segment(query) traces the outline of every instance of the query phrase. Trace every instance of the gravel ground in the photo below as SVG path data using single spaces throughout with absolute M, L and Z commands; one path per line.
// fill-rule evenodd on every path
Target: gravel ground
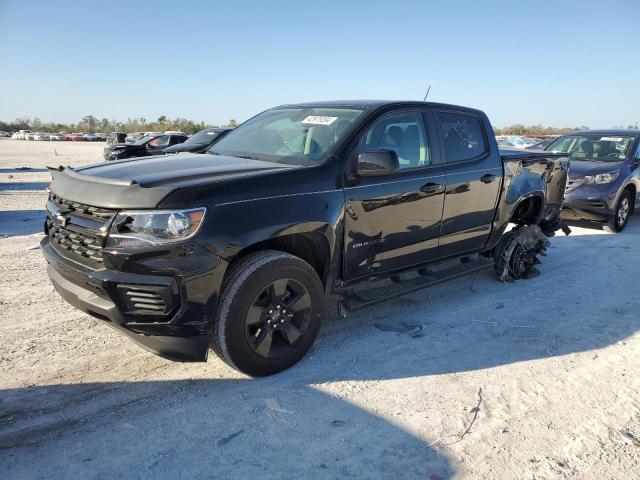
M 231 370 L 214 357 L 204 364 L 178 364 L 150 355 L 108 327 L 66 305 L 50 287 L 38 246 L 48 177 L 45 165 L 75 165 L 100 161 L 102 144 L 0 140 L 0 342 L 0 478 L 239 478 L 365 478 L 640 479 L 640 329 L 638 286 L 640 219 L 637 215 L 623 234 L 609 235 L 592 226 L 575 228 L 572 236 L 554 238 L 538 278 L 507 284 L 497 283 L 487 271 L 389 302 L 341 320 L 328 320 L 308 357 L 292 369 L 270 378 L 253 380 Z

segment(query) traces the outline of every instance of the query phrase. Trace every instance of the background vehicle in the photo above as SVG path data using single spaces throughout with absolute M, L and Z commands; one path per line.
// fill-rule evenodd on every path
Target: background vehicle
M 348 309 L 356 309 L 492 266 L 501 281 L 535 274 L 537 259 L 558 227 L 569 163 L 565 156 L 546 153 L 516 152 L 500 153 L 486 115 L 476 109 L 422 102 L 352 101 L 283 106 L 263 112 L 227 134 L 210 148 L 211 155 L 158 156 L 76 168 L 53 169 L 43 248 L 52 282 L 61 295 L 76 307 L 104 320 L 155 353 L 177 360 L 205 361 L 210 346 L 228 364 L 253 376 L 268 375 L 289 367 L 302 358 L 315 340 L 330 297 Z M 516 228 L 506 233 L 508 223 L 516 223 Z
M 38 132 L 34 134 L 33 135 L 33 140 L 38 141 L 48 141 L 50 140 L 50 136 L 48 133 L 42 132 Z
M 135 132 L 137 133 L 132 133 L 128 134 L 125 138 L 125 143 L 134 143 L 144 136 L 146 135 L 142 132 Z
M 160 134 L 155 136 L 144 136 L 134 143 L 130 144 L 127 143 L 121 144 L 116 143 L 107 145 L 104 149 L 103 157 L 107 160 L 115 160 L 127 158 L 162 154 L 164 149 L 169 146 L 179 144 L 187 140 L 187 136 L 183 134 L 171 135 Z
M 37 133 L 34 132 L 24 133 L 24 139 L 26 140 L 30 140 L 30 141 L 34 140 Z
M 540 140 L 533 144 L 524 147 L 525 150 L 538 151 L 542 151 L 546 149 L 553 141 L 554 140 Z
M 84 139 L 84 134 L 82 133 L 70 133 L 65 135 L 65 140 L 68 141 L 83 141 Z
M 0 131 L 0 137 L 11 137 L 11 134 L 8 132 L 4 131 Z
M 124 132 L 112 132 L 107 135 L 106 140 L 108 144 L 117 143 L 125 143 L 125 140 L 127 136 L 128 135 Z
M 575 132 L 559 138 L 547 147 L 547 151 L 566 153 L 571 156 L 571 165 L 563 212 L 563 217 L 570 220 L 591 220 L 605 222 L 605 229 L 612 232 L 619 232 L 624 229 L 637 204 L 640 184 L 640 130 L 593 130 Z
M 186 152 L 197 153 L 204 153 L 215 141 L 219 139 L 231 130 L 231 128 L 208 128 L 200 131 L 188 138 L 185 142 L 165 148 L 162 152 L 166 154 Z
M 57 133 L 52 133 L 54 134 L 50 134 L 49 139 L 51 141 L 64 141 L 65 139 L 65 134 Z
M 536 139 L 522 136 L 514 135 L 508 135 L 504 136 L 497 136 L 496 140 L 501 147 L 507 148 L 511 148 L 524 149 L 532 146 L 540 142 Z
M 13 139 L 16 139 L 25 140 L 27 134 L 31 133 L 31 131 L 29 130 L 19 130 L 19 131 L 14 133 L 12 136 Z

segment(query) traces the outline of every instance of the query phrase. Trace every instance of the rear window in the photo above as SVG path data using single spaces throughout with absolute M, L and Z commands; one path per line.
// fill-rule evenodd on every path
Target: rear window
M 473 115 L 453 112 L 440 112 L 438 116 L 442 129 L 447 162 L 456 162 L 470 160 L 480 156 L 486 151 L 486 145 L 480 119 Z

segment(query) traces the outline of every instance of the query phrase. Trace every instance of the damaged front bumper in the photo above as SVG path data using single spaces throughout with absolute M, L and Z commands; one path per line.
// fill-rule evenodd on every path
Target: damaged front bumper
M 211 272 L 190 277 L 176 277 L 168 275 L 151 275 L 125 272 L 107 269 L 93 270 L 71 261 L 60 254 L 45 237 L 40 245 L 48 265 L 47 272 L 55 289 L 68 303 L 126 335 L 144 348 L 162 357 L 177 361 L 206 361 L 209 347 L 212 317 L 218 292 L 216 278 L 221 278 L 215 267 Z

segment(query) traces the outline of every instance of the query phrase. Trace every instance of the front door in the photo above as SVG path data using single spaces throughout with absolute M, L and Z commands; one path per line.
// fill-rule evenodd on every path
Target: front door
M 420 110 L 400 110 L 385 113 L 372 123 L 359 138 L 356 145 L 349 154 L 349 164 L 356 164 L 353 160 L 364 151 L 380 149 L 395 150 L 399 161 L 399 170 L 388 175 L 361 177 L 356 185 L 345 188 L 345 248 L 344 263 L 345 279 L 349 280 L 384 273 L 433 260 L 438 256 L 438 240 L 444 199 L 445 179 L 443 168 L 439 161 L 439 155 L 435 155 L 429 137 L 435 135 L 435 130 L 425 128 L 425 113 Z

